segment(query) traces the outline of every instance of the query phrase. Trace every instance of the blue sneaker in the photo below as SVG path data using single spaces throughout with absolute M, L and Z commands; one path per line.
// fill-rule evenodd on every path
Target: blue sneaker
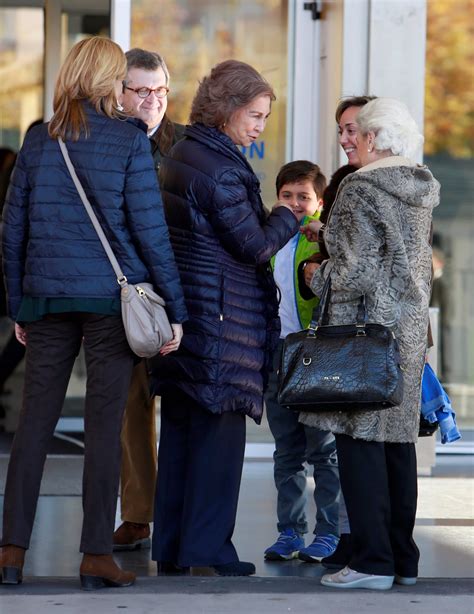
M 289 528 L 280 533 L 278 540 L 271 546 L 264 551 L 264 558 L 267 560 L 272 560 L 276 561 L 281 560 L 290 560 L 298 557 L 299 550 L 304 547 L 304 540 L 300 534 L 293 529 Z
M 308 562 L 320 562 L 322 558 L 328 557 L 336 550 L 339 540 L 337 536 L 330 534 L 325 535 L 316 535 L 312 543 L 307 548 L 302 548 L 299 552 L 298 558 L 303 561 Z

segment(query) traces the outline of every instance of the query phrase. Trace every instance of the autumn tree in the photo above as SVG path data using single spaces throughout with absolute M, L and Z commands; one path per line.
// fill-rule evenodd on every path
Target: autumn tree
M 474 0 L 427 0 L 427 36 L 425 102 L 425 154 L 432 155 L 445 152 L 454 157 L 468 158 L 474 155 L 474 44 Z

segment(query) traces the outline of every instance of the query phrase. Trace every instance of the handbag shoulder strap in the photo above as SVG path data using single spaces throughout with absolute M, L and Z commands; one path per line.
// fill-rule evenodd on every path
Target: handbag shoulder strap
M 122 287 L 127 284 L 127 279 L 124 275 L 113 252 L 109 242 L 106 237 L 89 200 L 78 177 L 69 155 L 69 153 L 65 144 L 61 137 L 58 138 L 59 145 L 67 167 L 84 206 L 88 214 L 97 233 L 112 266 L 120 286 Z

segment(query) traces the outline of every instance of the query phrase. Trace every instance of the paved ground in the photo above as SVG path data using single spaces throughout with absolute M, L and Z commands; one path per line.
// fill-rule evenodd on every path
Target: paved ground
M 157 578 L 140 578 L 135 586 L 127 589 L 111 589 L 90 593 L 80 592 L 77 580 L 70 579 L 26 579 L 24 586 L 0 588 L 0 611 L 4 614 L 46 614 L 66 612 L 72 614 L 115 613 L 119 610 L 127 610 L 134 614 L 155 612 L 159 614 L 230 614 L 234 613 L 259 614 L 303 614 L 317 612 L 323 614 L 346 614 L 350 612 L 374 614 L 444 614 L 448 612 L 459 614 L 471 614 L 474 610 L 471 579 L 423 579 L 414 587 L 397 587 L 388 592 L 366 591 L 338 591 L 326 589 L 313 579 L 307 578 L 176 578 L 161 577 Z
M 471 456 L 440 460 L 437 469 L 441 477 L 419 478 L 419 503 L 415 537 L 421 551 L 420 580 L 415 587 L 395 587 L 386 592 L 354 590 L 342 592 L 320 586 L 319 579 L 325 570 L 320 566 L 300 562 L 268 563 L 263 561 L 262 551 L 276 538 L 275 517 L 275 492 L 272 476 L 272 463 L 268 461 L 246 461 L 234 540 L 242 560 L 251 560 L 256 564 L 258 577 L 234 578 L 155 577 L 156 569 L 148 550 L 116 554 L 121 566 L 134 570 L 139 576 L 135 586 L 125 589 L 110 589 L 89 593 L 80 590 L 78 575 L 80 560 L 78 545 L 82 515 L 80 496 L 40 496 L 31 547 L 27 557 L 24 584 L 17 587 L 0 586 L 0 614 L 47 614 L 63 612 L 69 614 L 107 614 L 125 610 L 131 613 L 186 614 L 340 614 L 383 614 L 474 614 L 474 522 L 472 516 L 474 497 Z M 81 479 L 78 466 L 83 460 L 79 457 L 54 469 L 64 489 L 76 490 L 76 481 Z M 314 506 L 311 496 L 313 481 L 308 479 L 308 518 L 314 517 Z M 0 509 L 4 500 L 0 496 Z

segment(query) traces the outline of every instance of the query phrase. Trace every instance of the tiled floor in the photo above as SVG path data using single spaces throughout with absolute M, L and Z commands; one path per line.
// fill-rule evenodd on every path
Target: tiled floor
M 420 578 L 474 577 L 474 530 L 473 526 L 474 484 L 472 477 L 472 456 L 461 456 L 456 459 L 439 458 L 436 472 L 446 477 L 419 478 L 419 503 L 415 537 L 421 551 Z M 255 562 L 259 576 L 284 576 L 319 577 L 323 571 L 321 566 L 293 561 L 285 563 L 268 563 L 263 561 L 263 550 L 276 539 L 275 498 L 271 461 L 245 461 L 244 472 L 234 541 L 241 559 Z M 81 498 L 77 496 L 40 496 L 31 547 L 28 553 L 24 574 L 38 576 L 77 576 L 80 560 L 78 548 L 82 518 Z M 121 563 L 141 575 L 155 575 L 155 566 L 149 559 L 149 550 L 117 554 Z M 68 463 L 57 462 L 63 469 L 55 468 L 63 481 L 63 489 L 79 493 L 81 457 L 69 457 Z M 314 518 L 314 504 L 311 496 L 312 480 L 308 479 L 308 518 Z M 45 475 L 45 486 L 51 476 Z M 1 497 L 0 508 L 4 504 Z
M 433 477 L 419 478 L 419 502 L 415 538 L 421 550 L 420 576 L 427 578 L 474 578 L 474 506 L 473 455 L 438 455 Z M 78 548 L 82 518 L 82 511 L 80 494 L 82 457 L 69 455 L 64 457 L 49 457 L 37 513 L 35 526 L 25 569 L 25 575 L 57 577 L 76 577 L 80 561 Z M 286 563 L 266 563 L 263 559 L 263 550 L 276 540 L 276 494 L 273 482 L 273 466 L 270 458 L 271 452 L 265 449 L 262 460 L 252 460 L 256 455 L 252 453 L 245 463 L 237 521 L 234 540 L 241 559 L 255 562 L 258 576 L 268 577 L 282 576 L 319 577 L 322 572 L 321 566 L 293 561 Z M 141 575 L 155 575 L 155 567 L 149 558 L 149 550 L 117 555 L 121 563 Z M 16 393 L 7 400 L 12 407 L 0 426 L 13 431 L 21 396 L 21 367 L 10 382 Z M 259 427 L 248 421 L 247 441 L 251 447 L 257 442 L 271 447 L 272 439 L 265 421 Z M 83 364 L 79 361 L 71 382 L 69 404 L 82 406 Z M 314 518 L 314 505 L 311 495 L 313 481 L 308 479 L 308 518 Z M 7 457 L 0 454 L 0 493 L 6 470 Z M 473 451 L 473 432 L 463 434 L 462 445 Z M 0 511 L 3 507 L 3 497 L 0 496 Z

